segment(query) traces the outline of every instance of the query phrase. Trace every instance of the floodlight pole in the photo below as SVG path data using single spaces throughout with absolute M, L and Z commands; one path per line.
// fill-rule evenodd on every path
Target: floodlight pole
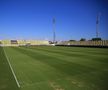
M 53 43 L 55 44 L 56 35 L 55 32 L 55 18 L 53 18 Z
M 96 38 L 100 37 L 99 36 L 99 18 L 100 14 L 98 14 L 96 20 Z

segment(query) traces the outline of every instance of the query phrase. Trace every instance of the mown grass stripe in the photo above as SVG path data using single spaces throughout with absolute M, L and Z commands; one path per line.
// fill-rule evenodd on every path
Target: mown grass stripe
M 3 48 L 4 53 L 6 57 L 6 58 L 11 70 L 16 82 L 18 87 L 20 88 L 21 87 L 15 74 L 10 62 L 8 57 L 4 49 L 4 46 Z
M 78 63 L 70 62 L 63 58 L 60 58 L 54 55 L 55 56 L 51 55 L 49 54 L 51 53 L 47 53 L 40 51 L 36 51 L 34 50 L 21 47 L 22 48 L 13 48 L 16 50 L 20 52 L 21 53 L 26 54 L 26 55 L 31 57 L 35 59 L 40 61 L 41 62 L 49 65 L 59 70 L 60 71 L 70 75 L 71 74 L 75 74 L 71 72 L 69 72 L 67 71 L 70 70 L 71 71 L 71 68 L 75 73 L 76 71 L 76 74 L 80 73 L 80 71 L 87 73 L 89 68 L 90 71 L 95 70 L 94 68 L 79 64 Z M 76 68 L 77 70 L 72 69 L 72 68 Z M 78 64 L 79 67 L 77 67 Z
M 107 60 L 108 57 L 106 51 L 108 50 L 102 51 L 101 49 L 89 48 L 91 49 L 83 48 L 78 48 L 52 47 L 46 47 L 41 46 L 39 47 L 11 47 L 13 48 L 8 47 L 6 50 L 8 57 L 12 59 L 10 59 L 11 64 L 16 72 L 16 76 L 17 74 L 20 81 L 21 89 L 22 90 L 108 90 L 107 81 L 108 83 L 107 75 L 108 77 L 108 65 Z M 97 53 L 90 53 L 93 51 Z M 91 51 L 91 52 L 87 52 L 90 51 Z M 69 49 L 69 53 L 68 51 Z
M 53 52 L 53 50 L 39 49 L 37 47 L 35 48 L 29 47 L 31 48 L 26 48 L 22 47 L 26 50 L 29 50 L 34 52 L 35 53 L 40 54 L 38 53 L 42 54 L 42 57 L 44 55 L 50 57 L 55 58 L 53 59 L 58 59 L 64 61 L 71 62 L 69 63 L 74 63 L 86 66 L 92 68 L 94 68 L 100 70 L 103 68 L 101 67 L 105 68 L 107 64 L 107 62 L 106 64 L 107 60 L 106 62 L 101 59 L 103 58 L 96 57 L 92 57 L 88 55 L 90 54 L 87 54 L 88 56 L 82 54 L 82 56 L 80 55 L 79 57 L 79 53 L 77 54 L 75 54 L 71 53 L 73 54 L 68 53 L 70 54 L 66 54 L 63 52 L 57 53 Z

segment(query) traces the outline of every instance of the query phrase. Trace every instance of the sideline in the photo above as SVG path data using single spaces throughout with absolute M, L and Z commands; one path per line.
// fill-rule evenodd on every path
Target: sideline
M 11 65 L 8 57 L 4 49 L 4 47 L 2 47 L 7 60 L 11 70 L 13 75 L 19 89 L 21 87 L 15 74 L 13 69 Z

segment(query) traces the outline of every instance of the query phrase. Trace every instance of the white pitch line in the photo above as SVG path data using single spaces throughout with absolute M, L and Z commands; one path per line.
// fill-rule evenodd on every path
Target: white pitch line
M 8 57 L 4 49 L 4 48 L 3 46 L 4 53 L 9 64 L 11 70 L 16 82 L 18 87 L 20 88 L 20 85 L 17 78 L 11 65 Z

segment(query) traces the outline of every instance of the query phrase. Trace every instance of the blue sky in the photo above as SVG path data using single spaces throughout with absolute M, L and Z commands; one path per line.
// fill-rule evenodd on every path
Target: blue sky
M 56 40 L 69 40 L 71 39 L 80 40 L 80 38 L 85 38 L 88 40 L 96 36 L 96 17 L 98 13 L 101 13 L 99 25 L 99 36 L 103 39 L 108 39 L 108 0 L 0 0 L 0 39 L 39 39 L 44 40 L 42 39 L 48 40 L 52 40 L 53 34 L 53 27 L 52 20 L 54 16 L 56 20 Z

